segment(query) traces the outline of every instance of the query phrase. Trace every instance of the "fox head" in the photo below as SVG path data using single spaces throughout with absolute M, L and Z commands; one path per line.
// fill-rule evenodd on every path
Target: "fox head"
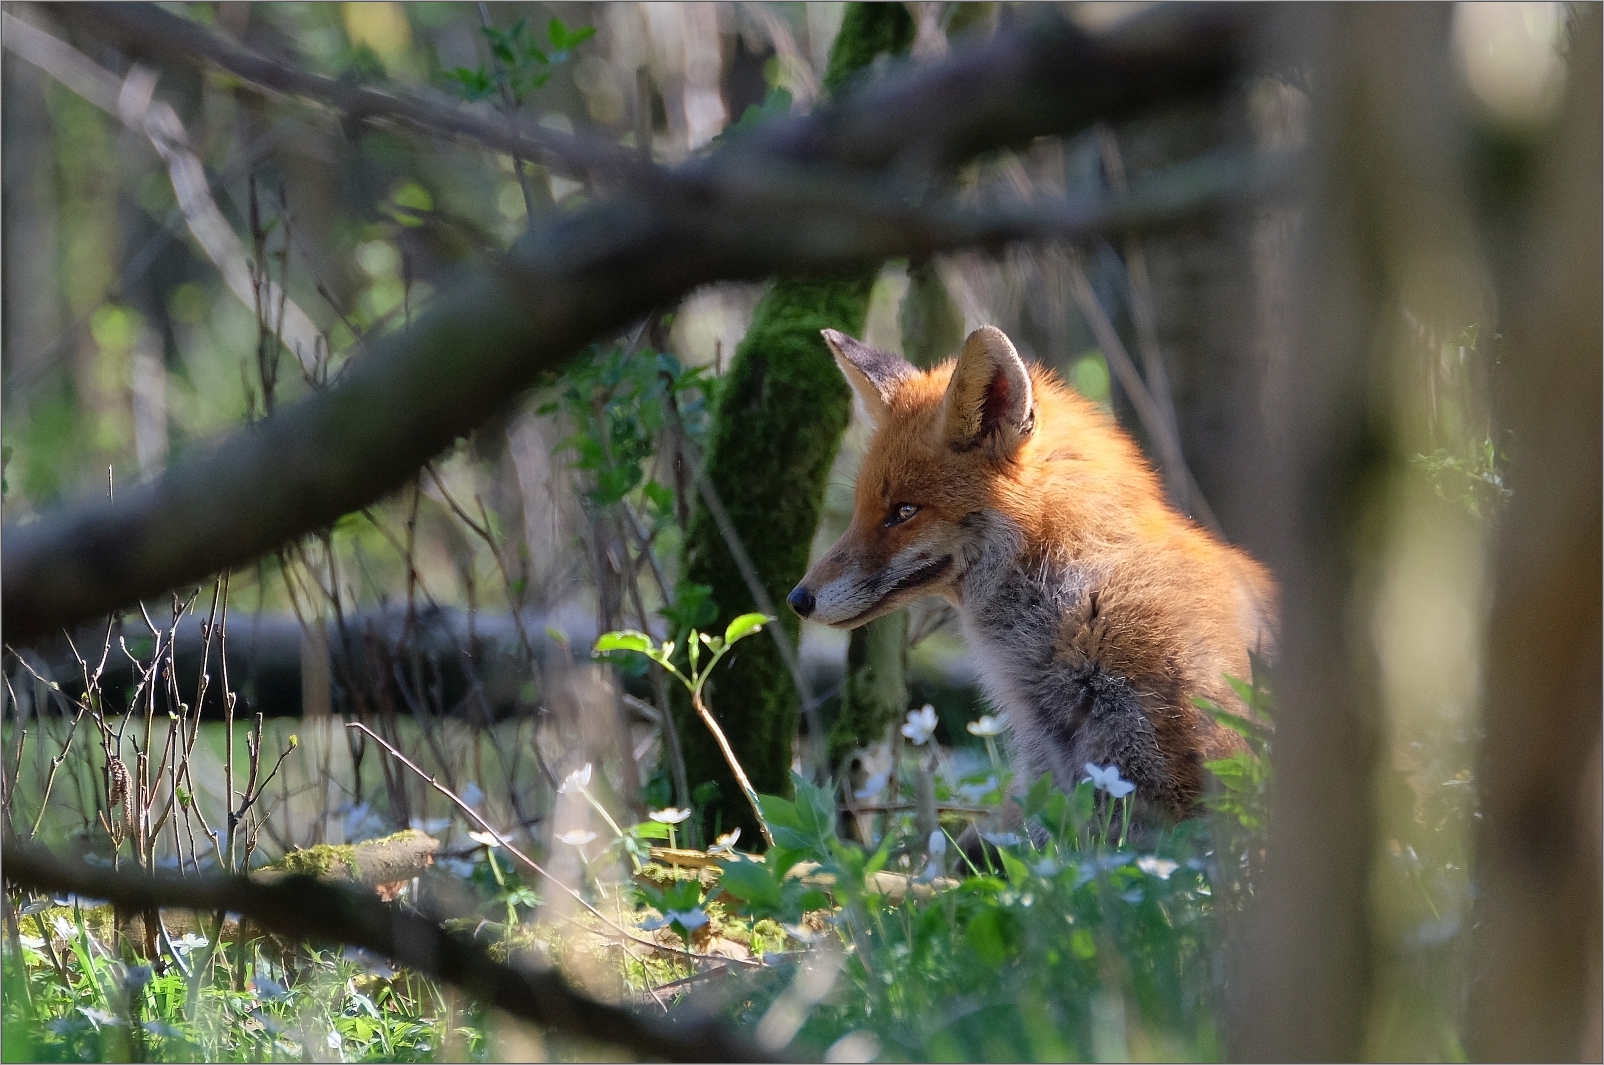
M 997 538 L 989 516 L 1012 509 L 1003 497 L 1017 494 L 1019 486 L 1011 472 L 1035 428 L 1036 400 L 1030 373 L 1005 334 L 991 326 L 972 332 L 957 359 L 927 372 L 834 330 L 823 330 L 824 339 L 875 426 L 856 484 L 852 523 L 837 543 L 811 568 L 787 599 L 801 617 L 848 630 L 925 595 L 939 595 L 957 604 L 960 578 Z

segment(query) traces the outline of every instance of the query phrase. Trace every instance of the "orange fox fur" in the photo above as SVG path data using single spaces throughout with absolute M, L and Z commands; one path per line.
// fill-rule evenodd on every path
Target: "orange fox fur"
M 841 538 L 808 572 L 788 600 L 803 617 L 849 629 L 924 595 L 939 595 L 955 606 L 989 700 L 1010 716 L 1009 738 L 1019 781 L 1050 771 L 1065 788 L 1085 777 L 1084 763 L 1113 764 L 1136 786 L 1136 817 L 1147 822 L 1187 817 L 1206 785 L 1202 762 L 1237 750 L 1239 738 L 1192 704 L 1204 695 L 1239 713 L 1244 709 L 1222 677 L 1250 675 L 1249 650 L 1270 652 L 1276 623 L 1274 586 L 1263 566 L 1172 510 L 1150 465 L 1109 416 L 1040 367 L 1026 367 L 1003 332 L 989 326 L 972 333 L 959 357 L 927 372 L 832 330 L 824 336 L 876 427 L 858 477 L 852 523 Z

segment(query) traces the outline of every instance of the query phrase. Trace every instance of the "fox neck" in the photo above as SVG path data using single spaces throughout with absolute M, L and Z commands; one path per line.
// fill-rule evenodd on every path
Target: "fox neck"
M 1064 615 L 1084 593 L 1089 579 L 1085 567 L 1063 554 L 1028 552 L 1024 534 L 1001 515 L 991 514 L 970 518 L 987 522 L 987 534 L 979 541 L 986 546 L 971 557 L 957 582 L 956 603 L 965 640 L 989 701 L 998 709 L 1006 711 L 1017 726 L 1007 735 L 1023 780 L 1050 769 L 1059 774 L 1062 770 L 1041 718 L 1058 698 L 1053 665 L 1055 643 Z

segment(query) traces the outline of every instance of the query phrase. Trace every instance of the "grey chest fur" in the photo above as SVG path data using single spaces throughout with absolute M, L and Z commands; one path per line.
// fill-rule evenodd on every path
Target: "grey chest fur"
M 1085 777 L 1084 764 L 1117 765 L 1123 778 L 1136 782 L 1139 800 L 1155 797 L 1165 769 L 1153 726 L 1130 679 L 1084 663 L 1068 663 L 1054 652 L 1066 630 L 1084 614 L 1088 597 L 1098 590 L 1098 574 L 1069 564 L 1021 564 L 1017 557 L 1011 563 L 972 567 L 965 577 L 961 612 L 964 634 L 989 699 L 1010 717 L 1009 743 L 1018 784 L 1024 785 L 1048 770 L 1066 790 Z

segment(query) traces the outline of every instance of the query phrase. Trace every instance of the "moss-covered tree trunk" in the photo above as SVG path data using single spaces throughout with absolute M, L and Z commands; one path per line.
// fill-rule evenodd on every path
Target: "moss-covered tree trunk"
M 781 603 L 805 570 L 829 472 L 850 414 L 850 393 L 819 332 L 826 327 L 861 335 L 875 273 L 825 280 L 777 279 L 758 303 L 751 327 L 736 352 L 720 394 L 706 460 L 706 476 L 726 508 L 772 602 Z M 794 682 L 772 639 L 752 638 L 742 642 L 708 684 L 708 702 L 759 793 L 790 794 L 789 774 L 801 703 Z M 905 51 L 912 39 L 914 25 L 901 4 L 850 3 L 829 58 L 824 87 L 834 94 L 879 54 Z M 690 580 L 710 586 L 721 622 L 758 608 L 712 516 L 704 505 L 696 511 L 687 541 L 684 573 Z M 720 800 L 708 810 L 710 830 L 717 819 L 725 830 L 740 824 L 746 838 L 757 839 L 751 812 L 711 736 L 683 699 L 676 706 L 690 786 L 710 780 L 720 783 Z M 794 647 L 801 623 L 784 609 L 777 624 Z
M 854 749 L 880 743 L 907 707 L 909 690 L 908 645 L 909 618 L 907 609 L 900 609 L 857 628 L 851 634 L 839 715 L 830 732 L 829 753 L 832 765 L 838 766 Z M 909 285 L 900 314 L 905 357 L 917 366 L 928 367 L 956 353 L 963 340 L 963 320 L 929 260 L 909 265 Z

